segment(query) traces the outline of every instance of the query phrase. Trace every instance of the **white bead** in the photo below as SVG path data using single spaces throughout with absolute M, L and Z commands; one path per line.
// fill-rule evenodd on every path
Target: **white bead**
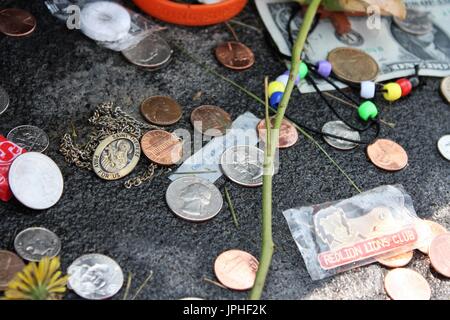
M 287 75 L 281 75 L 277 77 L 276 80 L 277 81 L 281 82 L 282 83 L 286 86 L 289 79 L 289 76 Z
M 362 81 L 361 84 L 360 96 L 363 98 L 368 99 L 370 99 L 374 97 L 375 95 L 375 83 L 372 81 Z

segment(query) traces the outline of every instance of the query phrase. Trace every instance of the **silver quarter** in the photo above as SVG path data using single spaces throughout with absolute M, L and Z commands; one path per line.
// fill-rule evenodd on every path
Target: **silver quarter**
M 244 145 L 240 145 L 231 147 L 225 150 L 221 157 L 220 163 L 223 172 L 232 181 L 244 186 L 253 187 L 262 185 L 263 181 L 263 174 L 264 152 L 260 149 L 254 146 Z
M 23 148 L 27 151 L 30 152 L 30 151 L 43 152 L 48 148 L 49 144 L 49 138 L 45 132 L 41 129 L 35 126 L 27 125 L 22 125 L 12 129 L 7 135 L 7 139 Z
M 322 128 L 322 132 L 349 139 L 357 141 L 360 141 L 360 136 L 358 131 L 354 131 L 343 122 L 341 121 L 331 121 L 326 123 Z M 333 147 L 340 150 L 349 150 L 355 148 L 359 144 L 348 141 L 346 141 L 324 135 L 323 137 L 326 142 Z
M 169 207 L 176 215 L 188 221 L 197 222 L 205 221 L 211 219 L 219 213 L 223 204 L 223 199 L 221 193 L 215 185 L 208 181 L 198 177 L 192 176 L 186 176 L 173 181 L 169 186 L 166 192 L 166 200 Z
M 62 173 L 56 163 L 46 155 L 36 152 L 27 152 L 17 157 L 12 164 L 9 171 L 9 184 L 12 192 L 16 199 L 24 205 L 32 209 L 41 210 L 49 208 L 56 204 L 62 196 L 64 184 Z
M 437 146 L 439 151 L 443 157 L 450 161 L 450 135 L 443 135 L 438 141 Z
M 0 113 L 1 115 L 4 111 L 5 112 L 9 105 L 10 100 L 8 95 L 6 91 L 1 87 L 0 88 Z
M 423 35 L 428 33 L 432 31 L 432 23 L 429 17 L 429 13 L 427 12 L 417 10 L 413 9 L 407 9 L 406 19 L 402 20 L 396 17 L 393 18 L 394 21 L 399 28 L 408 33 L 416 35 Z
M 87 254 L 78 258 L 69 266 L 68 271 L 69 278 L 68 283 L 71 289 L 83 298 L 91 300 L 98 300 L 107 299 L 118 293 L 122 287 L 124 282 L 124 276 L 121 268 L 116 261 L 107 256 L 100 254 Z
M 39 227 L 32 227 L 22 231 L 15 237 L 14 244 L 15 250 L 19 256 L 26 260 L 38 262 L 39 261 L 46 256 L 51 258 L 56 256 L 60 252 L 61 244 L 59 237 L 51 231 L 47 229 Z
M 152 33 L 141 41 L 135 46 L 129 49 L 122 51 L 122 53 L 127 60 L 136 65 L 153 69 L 156 69 L 164 66 L 170 61 L 173 51 L 165 40 L 156 34 Z

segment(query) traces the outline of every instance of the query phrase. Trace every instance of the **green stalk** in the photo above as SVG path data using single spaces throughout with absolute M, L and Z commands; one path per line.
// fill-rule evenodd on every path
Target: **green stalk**
M 258 301 L 261 297 L 271 262 L 274 249 L 274 245 L 272 237 L 272 178 L 273 174 L 275 149 L 279 138 L 279 130 L 294 87 L 296 77 L 299 72 L 301 54 L 315 15 L 320 4 L 321 0 L 312 0 L 305 14 L 303 23 L 300 29 L 293 48 L 290 75 L 284 94 L 276 115 L 274 125 L 272 131 L 270 121 L 266 121 L 267 141 L 265 149 L 264 162 L 263 191 L 262 214 L 262 243 L 259 268 L 256 277 L 255 283 L 250 293 L 249 299 Z M 268 106 L 268 95 L 266 86 L 266 118 L 267 120 Z

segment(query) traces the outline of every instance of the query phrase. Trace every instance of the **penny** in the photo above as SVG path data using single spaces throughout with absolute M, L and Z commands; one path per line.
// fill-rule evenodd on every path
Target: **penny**
M 438 141 L 437 146 L 440 153 L 444 158 L 450 161 L 450 135 L 443 135 Z
M 386 274 L 384 281 L 385 289 L 388 295 L 394 300 L 429 300 L 431 297 L 431 290 L 429 285 L 425 278 L 421 275 L 415 271 L 409 269 L 403 268 L 398 268 L 390 271 Z
M 439 235 L 447 232 L 447 230 L 441 225 L 433 221 L 427 220 L 420 220 L 423 226 L 418 228 L 418 236 L 419 238 L 417 242 L 422 245 L 417 249 L 427 255 L 429 252 L 430 245 L 434 238 Z
M 444 97 L 447 101 L 449 104 L 450 102 L 450 76 L 443 78 L 440 85 L 441 92 Z
M 21 231 L 16 237 L 14 241 L 14 247 L 17 254 L 26 260 L 38 262 L 39 261 L 46 256 L 51 258 L 56 256 L 59 254 L 61 247 L 61 243 L 59 237 L 51 231 L 47 229 L 39 227 L 33 227 Z
M 262 185 L 263 174 L 264 172 L 263 168 L 264 152 L 260 149 L 254 146 L 243 145 L 239 146 L 234 146 L 225 150 L 221 157 L 220 163 L 223 172 L 230 180 L 244 186 L 254 187 Z
M 348 47 L 338 47 L 329 52 L 328 59 L 332 65 L 333 73 L 342 80 L 352 83 L 359 83 L 363 81 L 372 81 L 376 79 L 379 69 L 377 62 L 368 54 L 361 50 Z
M 0 250 L 0 291 L 4 291 L 7 287 L 9 282 L 14 279 L 15 275 L 22 270 L 25 266 L 24 262 L 15 254 L 9 251 L 4 250 Z
M 159 125 L 170 125 L 176 123 L 181 118 L 182 114 L 182 108 L 176 101 L 169 97 L 161 96 L 154 96 L 148 98 L 143 101 L 141 105 L 140 110 L 145 119 L 151 123 Z
M 199 222 L 208 220 L 216 216 L 221 210 L 223 203 L 222 195 L 215 185 L 207 180 L 193 176 L 186 176 L 173 181 L 166 190 L 166 200 L 169 207 L 177 216 L 186 220 L 194 222 Z
M 244 70 L 249 68 L 253 65 L 255 61 L 255 57 L 252 51 L 246 46 L 240 42 L 233 41 L 229 41 L 216 46 L 215 53 L 216 57 L 221 64 L 230 69 L 235 70 Z
M 216 258 L 214 265 L 215 274 L 220 283 L 230 289 L 243 291 L 251 289 L 253 286 L 256 278 L 256 274 L 259 266 L 258 260 L 253 256 L 245 251 L 233 249 L 234 250 L 229 250 L 222 253 Z
M 140 158 L 141 150 L 138 140 L 133 136 L 127 133 L 118 133 L 110 136 L 100 142 L 94 153 L 92 164 L 94 172 L 101 178 L 107 180 L 116 180 L 122 178 L 130 173 L 136 166 Z
M 325 133 L 357 141 L 360 141 L 360 135 L 358 131 L 353 130 L 349 127 L 342 121 L 328 121 L 322 128 L 322 132 Z M 358 144 L 353 142 L 343 140 L 328 136 L 324 135 L 323 137 L 326 142 L 331 146 L 337 149 L 342 150 L 349 150 L 354 148 L 358 146 Z
M 135 46 L 125 50 L 121 52 L 125 58 L 132 63 L 136 65 L 152 69 L 153 70 L 158 69 L 165 66 L 170 60 L 172 56 L 173 51 L 165 40 L 156 34 L 152 33 L 146 37 L 142 40 Z
M 398 144 L 391 140 L 385 139 L 377 139 L 374 143 L 367 146 L 367 154 L 371 162 L 376 166 L 382 169 L 389 171 L 397 171 L 403 169 L 407 165 L 408 161 L 408 156 L 405 150 Z
M 161 165 L 167 166 L 175 164 L 181 160 L 182 156 L 183 147 L 182 142 L 175 134 L 162 130 L 154 130 L 146 132 L 141 140 L 141 145 L 143 152 L 149 160 Z
M 78 258 L 69 266 L 68 271 L 69 278 L 68 283 L 73 291 L 84 299 L 97 300 L 107 299 L 115 295 L 122 288 L 124 281 L 123 271 L 116 261 L 105 255 L 93 253 L 95 254 L 87 254 Z
M 450 233 L 445 233 L 440 235 L 439 235 L 434 238 L 430 245 L 429 254 L 430 260 L 432 265 L 435 270 L 445 277 L 450 278 Z
M 406 18 L 402 20 L 402 19 L 394 16 L 393 19 L 395 23 L 399 28 L 408 33 L 416 35 L 423 35 L 432 31 L 432 23 L 429 18 L 429 14 L 430 13 L 408 8 L 406 14 Z
M 9 96 L 5 90 L 1 87 L 0 88 L 0 115 L 6 111 L 9 105 L 10 99 L 9 101 Z
M 48 209 L 58 202 L 62 195 L 64 187 L 64 182 L 62 174 L 56 163 L 50 158 L 42 153 L 34 152 L 27 152 L 17 157 L 11 165 L 8 177 L 11 190 L 16 199 L 24 205 L 32 209 L 39 210 Z
M 280 127 L 279 134 L 278 148 L 287 148 L 293 146 L 297 142 L 298 138 L 298 133 L 296 129 L 289 120 L 283 119 Z M 266 140 L 266 125 L 265 118 L 258 123 L 257 128 L 259 137 L 265 144 Z M 270 121 L 273 128 L 275 120 L 273 116 Z
M 20 9 L 12 8 L 0 10 L 0 31 L 6 35 L 10 36 L 19 37 L 25 36 L 31 34 L 35 29 L 36 25 L 36 21 L 35 17 L 28 12 Z
M 196 108 L 191 114 L 191 121 L 194 127 L 197 131 L 202 133 L 208 136 L 220 136 L 226 133 L 226 130 L 230 128 L 232 123 L 230 115 L 222 109 L 216 106 L 205 105 Z
M 47 134 L 41 129 L 35 126 L 27 125 L 22 125 L 12 129 L 7 135 L 7 139 L 28 151 L 44 152 L 48 148 L 49 144 L 49 138 Z
M 398 255 L 392 256 L 384 256 L 378 257 L 376 258 L 377 262 L 387 267 L 394 268 L 402 267 L 407 265 L 412 259 L 413 255 L 413 251 L 409 251 Z

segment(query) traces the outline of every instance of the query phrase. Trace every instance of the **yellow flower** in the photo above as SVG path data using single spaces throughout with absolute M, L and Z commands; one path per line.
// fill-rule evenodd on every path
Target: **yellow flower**
M 14 279 L 10 281 L 6 290 L 3 298 L 9 300 L 56 300 L 61 298 L 65 292 L 68 276 L 62 276 L 60 269 L 60 262 L 59 257 L 51 258 L 45 257 L 38 263 L 32 262 L 25 266 L 23 270 L 15 275 Z

